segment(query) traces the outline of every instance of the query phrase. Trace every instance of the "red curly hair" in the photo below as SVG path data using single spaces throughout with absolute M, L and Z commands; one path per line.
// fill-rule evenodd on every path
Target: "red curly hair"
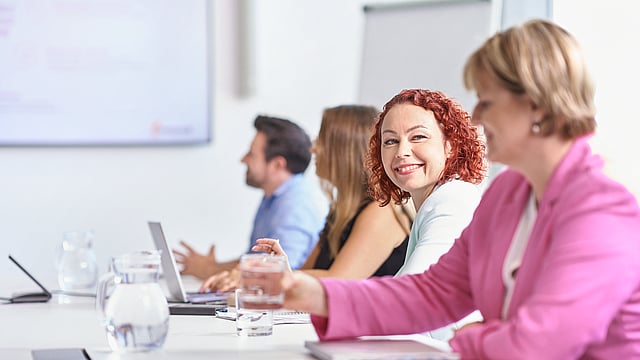
M 440 125 L 445 139 L 450 142 L 452 155 L 446 160 L 445 167 L 438 184 L 455 179 L 477 184 L 483 180 L 486 172 L 485 151 L 485 144 L 481 141 L 478 129 L 470 124 L 470 116 L 459 104 L 440 92 L 420 89 L 402 90 L 385 104 L 383 109 L 375 123 L 373 133 L 370 139 L 366 163 L 371 172 L 369 179 L 370 191 L 371 196 L 383 206 L 387 205 L 392 200 L 398 205 L 408 199 L 411 195 L 394 184 L 384 170 L 381 154 L 381 128 L 386 115 L 393 106 L 405 103 L 412 104 L 433 112 L 435 118 Z

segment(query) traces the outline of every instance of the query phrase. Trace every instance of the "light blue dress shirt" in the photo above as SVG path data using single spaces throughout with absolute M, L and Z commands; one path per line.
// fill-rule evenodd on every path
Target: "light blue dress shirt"
M 282 248 L 286 252 L 291 268 L 296 270 L 302 266 L 318 240 L 320 232 L 324 226 L 328 206 L 325 200 L 324 204 L 318 194 L 318 186 L 312 186 L 303 174 L 296 174 L 279 186 L 271 196 L 263 198 L 256 214 L 250 240 L 249 251 L 257 239 L 264 237 L 278 239 Z

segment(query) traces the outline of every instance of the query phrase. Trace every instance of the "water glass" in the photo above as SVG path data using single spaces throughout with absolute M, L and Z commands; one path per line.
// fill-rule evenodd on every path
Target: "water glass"
M 265 254 L 246 254 L 241 257 L 239 265 L 240 275 L 240 285 L 236 292 L 236 309 L 237 313 L 236 322 L 238 335 L 255 336 L 271 335 L 273 324 L 273 310 L 281 308 L 284 301 L 284 293 L 281 283 L 287 267 L 285 258 L 281 256 Z
M 281 283 L 285 273 L 286 267 L 286 261 L 283 256 L 264 254 L 246 254 L 241 256 L 239 265 L 240 275 L 240 288 L 246 291 L 243 294 L 246 299 L 245 305 L 255 309 L 276 309 L 281 308 L 284 301 L 284 294 Z
M 242 289 L 237 289 L 235 294 L 236 304 L 236 325 L 237 335 L 242 336 L 247 336 L 251 337 L 256 336 L 265 336 L 272 335 L 273 329 L 273 309 L 264 309 L 254 308 L 255 302 L 254 303 L 255 294 Z

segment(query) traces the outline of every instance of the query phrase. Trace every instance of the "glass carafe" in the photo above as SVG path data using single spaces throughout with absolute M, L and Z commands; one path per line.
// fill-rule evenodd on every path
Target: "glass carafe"
M 95 253 L 93 249 L 93 231 L 79 232 L 72 231 L 63 233 L 63 240 L 60 246 L 57 262 L 58 278 L 58 282 L 61 289 L 67 291 L 86 289 L 91 289 L 95 286 L 98 275 L 98 271 Z
M 126 254 L 112 259 L 111 272 L 102 277 L 98 284 L 96 300 L 96 307 L 99 317 L 105 328 L 109 344 L 112 350 L 119 352 L 131 352 L 152 350 L 162 347 L 167 336 L 169 324 L 169 316 L 168 305 L 164 294 L 158 283 L 160 260 L 160 253 L 156 251 L 145 251 Z

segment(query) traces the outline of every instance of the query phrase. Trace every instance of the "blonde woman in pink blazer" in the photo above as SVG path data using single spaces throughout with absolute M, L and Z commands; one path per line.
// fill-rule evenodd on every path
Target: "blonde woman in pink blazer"
M 427 331 L 460 319 L 477 307 L 485 321 L 468 325 L 457 331 L 449 345 L 465 359 L 640 359 L 640 211 L 635 198 L 626 189 L 603 174 L 603 163 L 590 149 L 588 139 L 595 129 L 594 90 L 578 45 L 574 38 L 561 27 L 543 20 L 533 20 L 494 35 L 472 54 L 464 68 L 465 85 L 477 93 L 478 101 L 471 120 L 483 126 L 487 141 L 487 158 L 509 166 L 492 183 L 484 195 L 469 226 L 464 230 L 449 252 L 422 274 L 360 281 L 319 280 L 297 273 L 283 281 L 287 292 L 285 307 L 310 311 L 319 338 L 323 340 L 372 335 L 409 334 Z M 398 150 L 381 148 L 383 161 L 393 170 L 400 159 L 408 163 L 420 151 L 419 144 L 400 137 Z M 395 177 L 399 187 L 420 186 L 421 170 Z

